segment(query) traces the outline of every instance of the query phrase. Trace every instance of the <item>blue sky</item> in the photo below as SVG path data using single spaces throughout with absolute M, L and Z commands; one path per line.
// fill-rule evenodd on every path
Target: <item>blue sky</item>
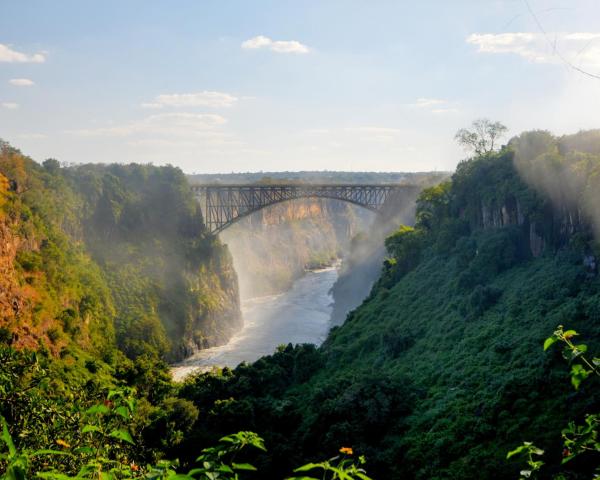
M 53 157 L 65 162 L 136 162 L 177 165 L 187 172 L 214 172 L 274 170 L 342 170 L 415 171 L 453 169 L 464 154 L 453 141 L 454 132 L 480 116 L 502 121 L 513 135 L 525 129 L 542 128 L 561 134 L 600 126 L 600 80 L 573 70 L 566 62 L 600 76 L 600 2 L 596 0 L 424 0 L 415 1 L 351 0 L 256 1 L 250 0 L 128 1 L 0 0 L 0 136 L 37 160 Z

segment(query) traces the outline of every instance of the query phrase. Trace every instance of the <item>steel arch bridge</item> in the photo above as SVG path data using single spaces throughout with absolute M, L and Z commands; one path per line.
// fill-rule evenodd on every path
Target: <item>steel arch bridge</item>
M 218 185 L 196 184 L 191 187 L 196 196 L 200 199 L 206 226 L 210 233 L 217 234 L 240 219 L 268 206 L 286 201 L 303 198 L 323 198 L 344 201 L 367 209 L 376 213 L 380 213 L 385 205 L 401 193 L 416 193 L 422 189 L 414 185 L 380 184 L 279 184 L 257 185 L 248 184 L 240 185 Z

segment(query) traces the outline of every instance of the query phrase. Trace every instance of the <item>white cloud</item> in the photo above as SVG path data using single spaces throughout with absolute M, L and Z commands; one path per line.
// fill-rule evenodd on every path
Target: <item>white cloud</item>
M 262 35 L 259 35 L 243 42 L 240 46 L 244 49 L 258 49 L 265 48 L 278 53 L 289 53 L 304 54 L 309 53 L 310 49 L 305 45 L 295 40 L 285 41 L 276 41 Z
M 14 86 L 25 87 L 34 85 L 34 83 L 32 80 L 24 78 L 16 78 L 18 79 L 13 79 L 9 80 L 9 83 Z
M 221 92 L 211 91 L 203 91 L 201 92 L 182 94 L 163 94 L 156 96 L 153 102 L 145 103 L 141 105 L 144 108 L 182 107 L 210 107 L 214 108 L 231 107 L 238 101 L 238 98 L 230 94 Z
M 459 109 L 455 108 L 439 108 L 435 109 L 433 109 L 432 108 L 431 113 L 438 115 L 445 114 L 459 113 Z
M 19 138 L 29 140 L 35 140 L 44 139 L 48 138 L 48 135 L 39 133 L 21 133 L 23 134 L 19 134 Z
M 540 33 L 521 32 L 520 33 L 484 34 L 472 34 L 467 37 L 467 43 L 477 46 L 477 51 L 482 53 L 499 54 L 515 54 L 535 63 L 552 63 L 557 64 L 565 60 L 580 68 L 600 68 L 600 32 L 588 32 L 556 33 L 548 34 L 547 37 Z
M 45 57 L 42 53 L 38 53 L 30 55 L 11 49 L 8 45 L 0 44 L 0 62 L 17 63 L 42 63 L 45 61 Z
M 4 103 L 0 103 L 0 107 L 1 106 L 4 108 L 13 110 L 19 108 L 19 104 L 12 102 L 2 102 Z
M 359 126 L 355 127 L 350 127 L 344 128 L 344 133 L 350 134 L 350 138 L 364 142 L 383 142 L 385 143 L 403 141 L 402 137 L 406 135 L 406 131 L 402 129 L 390 127 L 372 126 Z
M 457 105 L 457 102 L 451 102 L 447 100 L 436 98 L 421 97 L 416 99 L 414 103 L 408 104 L 408 107 L 419 109 L 423 110 L 436 115 L 455 113 L 457 113 L 460 111 Z
M 369 126 L 361 126 L 357 127 L 349 127 L 345 129 L 347 132 L 368 134 L 375 135 L 385 135 L 390 136 L 399 135 L 405 132 L 401 129 L 393 128 L 389 127 Z
M 206 138 L 211 137 L 216 138 L 224 134 L 213 131 L 216 127 L 226 124 L 226 119 L 220 115 L 210 114 L 178 113 L 163 113 L 153 115 L 137 121 L 122 125 L 92 129 L 70 130 L 66 133 L 82 136 L 103 136 L 124 137 L 150 135 L 155 135 L 179 138 L 184 137 Z
M 414 103 L 410 104 L 410 106 L 418 108 L 427 108 L 446 104 L 447 102 L 445 100 L 434 98 L 418 98 Z

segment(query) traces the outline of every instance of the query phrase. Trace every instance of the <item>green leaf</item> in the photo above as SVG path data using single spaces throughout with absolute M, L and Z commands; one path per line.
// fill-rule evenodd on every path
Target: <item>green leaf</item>
M 117 395 L 122 392 L 116 390 L 111 390 L 108 392 L 107 399 L 108 400 L 109 400 L 116 395 Z
M 125 419 L 129 419 L 129 412 L 126 406 L 120 406 L 115 409 L 115 413 L 119 415 Z
M 117 429 L 119 430 L 114 430 L 110 432 L 109 436 L 126 442 L 131 444 L 135 444 L 134 440 L 133 439 L 128 431 L 123 429 Z
M 248 463 L 233 463 L 232 461 L 232 466 L 234 470 L 257 471 L 256 470 L 258 469 L 252 465 Z
M 110 411 L 105 405 L 101 404 L 97 404 L 89 408 L 86 412 L 86 414 L 90 415 L 105 414 L 109 413 Z
M 573 455 L 575 454 L 571 455 L 570 455 L 563 458 L 561 462 L 561 465 L 565 464 L 575 458 L 578 455 Z
M 288 480 L 321 480 L 315 477 L 302 476 L 298 477 L 297 476 L 293 477 L 289 477 L 285 479 Z
M 54 480 L 85 480 L 85 477 L 77 476 L 72 477 L 58 472 L 39 472 L 35 476 L 43 479 Z
M 359 479 L 364 480 L 373 480 L 365 474 L 360 472 L 356 472 L 355 474 Z
M 544 343 L 543 350 L 545 351 L 558 341 L 558 339 L 554 336 L 547 338 Z
M 573 364 L 571 371 L 571 382 L 575 389 L 578 389 L 582 381 L 586 379 L 592 372 L 591 370 L 587 370 L 580 364 Z
M 525 445 L 525 444 L 518 447 L 513 450 L 508 452 L 506 458 L 509 459 L 514 456 L 519 454 L 528 449 L 529 445 Z
M 223 473 L 234 473 L 233 469 L 227 465 L 223 464 L 222 464 L 218 466 L 217 471 Z
M 15 456 L 17 452 L 8 429 L 8 425 L 4 417 L 0 415 L 0 420 L 2 424 L 2 439 L 7 446 L 9 453 L 11 457 Z
M 73 450 L 73 451 L 78 454 L 91 454 L 95 451 L 90 447 L 78 447 Z
M 316 468 L 323 468 L 323 464 L 311 463 L 309 463 L 295 469 L 294 468 L 294 472 L 300 472 L 309 471 Z
M 42 450 L 38 450 L 31 453 L 30 456 L 49 455 L 64 455 L 71 456 L 73 455 L 69 452 L 61 451 L 49 449 L 40 449 Z
M 93 432 L 101 432 L 101 428 L 97 426 L 91 425 L 85 425 L 82 430 L 82 433 Z
M 205 469 L 201 468 L 195 468 L 189 471 L 188 471 L 187 475 L 192 477 L 198 474 L 205 473 Z

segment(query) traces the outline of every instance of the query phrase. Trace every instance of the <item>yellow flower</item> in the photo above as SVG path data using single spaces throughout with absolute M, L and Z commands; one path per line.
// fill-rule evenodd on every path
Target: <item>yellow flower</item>
M 339 451 L 344 454 L 352 455 L 353 453 L 353 449 L 349 447 L 341 447 Z
M 65 441 L 61 439 L 57 439 L 56 442 L 56 444 L 62 447 L 66 448 L 70 448 L 72 446 Z

